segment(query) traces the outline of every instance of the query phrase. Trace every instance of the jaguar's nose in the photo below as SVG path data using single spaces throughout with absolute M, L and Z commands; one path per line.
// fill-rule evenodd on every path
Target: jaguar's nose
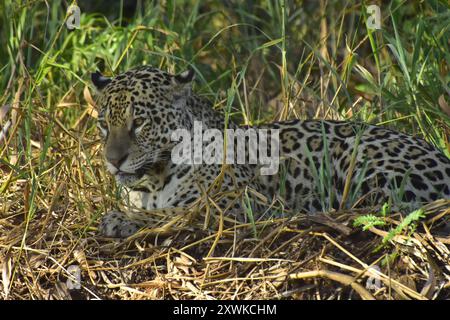
M 110 163 L 118 169 L 120 168 L 120 167 L 125 161 L 128 156 L 128 154 L 126 154 L 126 155 L 120 158 L 117 158 L 107 157 L 108 162 Z

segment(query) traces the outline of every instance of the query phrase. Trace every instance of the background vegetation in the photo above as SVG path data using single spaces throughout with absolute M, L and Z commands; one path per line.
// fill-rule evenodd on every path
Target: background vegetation
M 67 266 L 76 262 L 89 280 L 83 287 L 83 297 L 157 298 L 172 297 L 206 297 L 195 291 L 170 291 L 167 286 L 170 267 L 156 266 L 144 276 L 135 263 L 145 270 L 158 259 L 172 257 L 166 246 L 156 252 L 145 245 L 138 255 L 122 260 L 126 250 L 115 250 L 109 261 L 98 257 L 103 250 L 93 237 L 98 217 L 104 212 L 118 206 L 114 183 L 103 169 L 95 123 L 96 112 L 89 103 L 90 90 L 89 75 L 97 69 L 111 76 L 138 65 L 150 64 L 172 72 L 179 72 L 190 66 L 196 70 L 196 91 L 209 97 L 219 109 L 231 104 L 233 118 L 240 123 L 255 124 L 274 120 L 320 118 L 361 120 L 384 125 L 425 138 L 450 156 L 450 12 L 448 2 L 443 0 L 415 1 L 309 1 L 303 0 L 208 1 L 182 0 L 162 1 L 21 1 L 5 0 L 0 3 L 0 121 L 2 131 L 0 135 L 0 264 L 4 271 L 0 283 L 3 298 L 70 298 L 75 293 L 59 288 L 67 276 Z M 236 280 L 235 298 L 280 298 L 290 285 L 257 291 L 261 284 L 252 283 L 251 290 Z M 337 294 L 312 286 L 294 298 L 349 297 L 355 288 L 348 284 Z M 368 254 L 378 243 L 367 247 L 359 257 L 367 255 L 369 261 L 361 267 L 364 271 L 374 260 L 386 258 L 385 268 L 396 261 L 397 251 L 391 248 L 377 253 L 376 258 Z M 72 2 L 81 8 L 80 28 L 70 31 L 65 26 L 66 10 Z M 377 4 L 381 9 L 381 30 L 368 29 L 366 5 Z M 448 297 L 448 291 L 436 291 L 428 295 L 398 286 L 398 291 L 410 298 Z M 231 274 L 240 279 L 253 269 L 227 262 Z M 207 296 L 229 298 L 229 290 L 217 283 Z M 119 265 L 132 270 L 127 279 L 109 272 Z M 211 238 L 206 237 L 202 245 L 211 246 L 216 230 L 204 230 Z M 195 253 L 188 258 L 179 253 L 175 260 L 192 265 Z M 308 253 L 296 250 L 296 261 L 306 261 Z M 142 283 L 152 281 L 150 286 L 137 288 L 127 283 Z M 390 290 L 378 294 L 382 298 L 393 298 Z M 324 239 L 303 242 L 313 241 L 320 252 Z M 178 249 L 190 241 L 180 241 Z M 416 282 L 425 281 L 423 274 Z

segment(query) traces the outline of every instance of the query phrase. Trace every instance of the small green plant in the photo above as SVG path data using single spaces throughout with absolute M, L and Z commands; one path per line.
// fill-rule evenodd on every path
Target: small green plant
M 408 235 L 412 234 L 415 230 L 419 221 L 423 218 L 425 217 L 425 213 L 423 209 L 419 209 L 412 212 L 405 217 L 396 228 L 390 230 L 387 236 L 383 238 L 383 244 L 386 244 L 396 236 L 401 234 L 402 233 L 406 230 L 408 230 Z
M 364 231 L 368 230 L 373 227 L 380 226 L 385 226 L 386 224 L 385 220 L 381 217 L 376 216 L 371 214 L 367 215 L 364 215 L 356 218 L 353 223 L 354 227 L 358 227 L 362 226 L 362 230 Z
M 381 246 L 384 246 L 396 236 L 400 235 L 406 231 L 408 235 L 411 235 L 415 230 L 419 221 L 425 217 L 425 213 L 423 209 L 419 209 L 410 213 L 394 228 L 389 230 L 388 234 L 383 238 Z M 362 227 L 363 232 L 373 227 L 385 227 L 388 225 L 385 218 L 389 210 L 390 212 L 390 204 L 386 203 L 385 204 L 380 212 L 381 216 L 378 216 L 373 214 L 365 215 L 358 217 L 354 220 L 353 227 Z

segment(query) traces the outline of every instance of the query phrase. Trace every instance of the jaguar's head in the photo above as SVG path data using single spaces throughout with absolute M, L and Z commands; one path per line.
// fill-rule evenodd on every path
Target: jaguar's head
M 173 130 L 186 127 L 188 121 L 184 107 L 190 92 L 190 84 L 193 78 L 194 73 L 191 69 L 176 76 L 152 67 L 140 67 L 111 78 L 105 77 L 98 72 L 91 75 L 92 81 L 98 90 L 97 102 L 98 114 L 98 127 L 103 138 L 105 159 L 108 170 L 115 175 L 119 182 L 131 176 L 140 177 L 151 167 L 168 161 L 173 144 L 171 140 L 171 134 Z

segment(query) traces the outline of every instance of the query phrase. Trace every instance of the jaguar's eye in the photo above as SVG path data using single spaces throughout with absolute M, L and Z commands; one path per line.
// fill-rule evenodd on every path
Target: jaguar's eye
M 134 128 L 138 128 L 144 124 L 144 119 L 140 118 L 135 118 L 133 121 L 133 126 Z

